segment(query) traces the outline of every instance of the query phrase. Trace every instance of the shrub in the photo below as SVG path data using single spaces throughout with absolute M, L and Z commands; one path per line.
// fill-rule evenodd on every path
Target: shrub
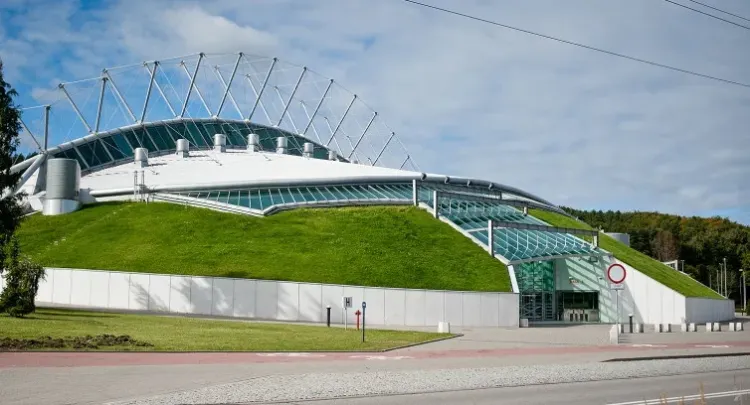
M 0 313 L 6 313 L 11 316 L 16 317 L 22 317 L 35 311 L 35 299 L 39 286 L 39 282 L 45 278 L 45 273 L 44 268 L 25 257 L 21 257 L 19 246 L 17 239 L 13 238 L 7 246 L 4 267 L 5 288 L 0 295 Z

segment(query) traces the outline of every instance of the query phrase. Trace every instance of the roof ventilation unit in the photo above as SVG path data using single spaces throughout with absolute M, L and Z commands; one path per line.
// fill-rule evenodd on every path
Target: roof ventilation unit
M 260 142 L 259 135 L 254 133 L 252 133 L 248 135 L 247 140 L 248 146 L 247 144 L 247 149 L 252 152 L 256 152 L 260 151 Z
M 136 167 L 141 168 L 149 166 L 148 159 L 148 150 L 145 148 L 136 148 L 134 151 L 134 162 Z
M 178 157 L 183 158 L 188 158 L 189 156 L 189 142 L 188 140 L 183 138 L 184 139 L 178 139 L 176 143 L 176 153 Z
M 332 161 L 336 161 L 338 160 L 337 156 L 337 152 L 333 150 L 329 150 L 328 153 L 328 160 Z
M 47 160 L 46 183 L 46 191 L 43 204 L 43 215 L 57 215 L 69 213 L 75 211 L 80 207 L 79 196 L 80 174 L 80 166 L 76 160 L 59 158 Z
M 226 135 L 224 134 L 215 134 L 214 137 L 214 150 L 217 152 L 222 153 L 226 152 Z
M 288 151 L 288 142 L 287 138 L 282 136 L 277 138 L 277 145 L 276 152 L 279 154 L 286 154 Z
M 304 142 L 304 147 L 303 156 L 308 158 L 312 158 L 314 153 L 314 144 L 310 142 L 306 142 L 305 144 Z

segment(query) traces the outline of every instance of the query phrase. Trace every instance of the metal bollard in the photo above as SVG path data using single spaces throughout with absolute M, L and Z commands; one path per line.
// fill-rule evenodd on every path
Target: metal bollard
M 330 327 L 331 315 L 331 309 L 330 305 L 327 305 L 327 326 Z
M 629 316 L 629 333 L 633 334 L 633 316 L 631 313 Z

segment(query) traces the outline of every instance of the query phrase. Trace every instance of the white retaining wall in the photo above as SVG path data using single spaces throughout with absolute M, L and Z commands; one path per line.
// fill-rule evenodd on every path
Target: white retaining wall
M 734 304 L 733 300 L 698 298 L 687 298 L 619 260 L 605 259 L 595 264 L 588 263 L 579 258 L 557 259 L 555 264 L 556 280 L 556 288 L 560 290 L 583 291 L 595 291 L 599 293 L 599 309 L 602 322 L 609 323 L 627 322 L 631 313 L 636 323 L 660 323 L 679 324 L 683 322 L 692 322 L 696 323 L 728 321 L 734 319 Z M 624 289 L 619 292 L 619 319 L 617 309 L 617 292 L 610 289 L 610 284 L 606 272 L 609 265 L 615 262 L 621 264 L 627 271 Z M 570 281 L 575 279 L 575 284 Z
M 510 293 L 486 293 L 399 289 L 208 277 L 177 276 L 106 271 L 48 268 L 46 280 L 41 283 L 37 296 L 37 304 L 71 305 L 78 307 L 211 315 L 287 321 L 326 322 L 326 306 L 331 305 L 331 323 L 343 324 L 344 315 L 341 306 L 342 296 L 353 297 L 353 307 L 348 312 L 348 323 L 355 323 L 355 312 L 365 300 L 367 324 L 389 326 L 437 326 L 438 322 L 444 321 L 456 326 L 489 327 L 518 327 L 518 295 Z
M 733 320 L 735 317 L 735 304 L 733 300 L 720 300 L 701 298 L 686 298 L 686 311 L 688 322 L 695 323 L 718 322 Z

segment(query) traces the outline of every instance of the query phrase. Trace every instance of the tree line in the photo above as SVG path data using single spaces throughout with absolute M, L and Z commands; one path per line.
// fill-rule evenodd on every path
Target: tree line
M 596 228 L 600 228 L 607 232 L 621 232 L 630 234 L 631 247 L 653 258 L 663 262 L 675 260 L 684 261 L 684 271 L 697 280 L 716 289 L 717 273 L 726 258 L 730 296 L 740 303 L 740 269 L 750 270 L 750 227 L 719 217 L 704 218 L 695 216 L 688 217 L 651 212 L 630 212 L 591 210 L 579 210 L 568 207 L 562 207 L 565 211 Z

